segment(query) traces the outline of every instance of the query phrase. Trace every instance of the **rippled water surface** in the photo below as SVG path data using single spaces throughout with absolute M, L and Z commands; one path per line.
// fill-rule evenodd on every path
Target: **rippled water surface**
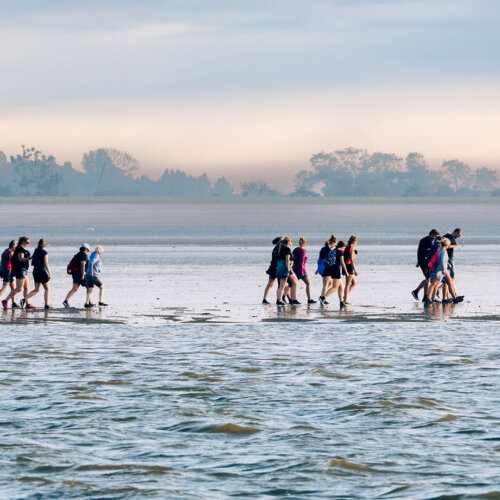
M 0 386 L 2 390 L 0 495 L 7 498 L 81 497 L 104 498 L 150 497 L 209 498 L 239 497 L 268 498 L 287 495 L 293 498 L 371 497 L 396 498 L 427 498 L 444 494 L 499 494 L 499 357 L 497 324 L 449 322 L 435 324 L 287 325 L 179 325 L 145 328 L 132 326 L 79 328 L 11 327 L 1 346 Z
M 280 308 L 261 305 L 271 245 L 260 243 L 276 233 L 265 220 L 246 240 L 237 215 L 212 215 L 211 244 L 199 239 L 189 242 L 175 232 L 173 220 L 163 225 L 159 241 L 153 241 L 153 226 L 140 227 L 138 215 L 124 210 L 121 226 L 111 215 L 112 228 L 97 225 L 83 237 L 92 244 L 104 243 L 103 273 L 108 309 L 82 310 L 83 292 L 78 291 L 69 310 L 59 306 L 71 285 L 64 268 L 74 252 L 73 236 L 64 238 L 61 228 L 52 229 L 60 209 L 49 206 L 47 226 L 36 229 L 48 239 L 53 275 L 53 310 L 4 311 L 0 316 L 0 498 L 94 498 L 105 499 L 138 498 L 500 498 L 500 376 L 499 363 L 500 251 L 497 225 L 489 233 L 472 224 L 475 218 L 485 223 L 492 218 L 491 207 L 463 214 L 465 235 L 456 256 L 457 288 L 467 297 L 463 304 L 425 308 L 408 293 L 422 279 L 415 262 L 415 243 L 422 233 L 399 221 L 388 207 L 387 236 L 381 234 L 383 211 L 376 215 L 376 232 L 353 219 L 344 237 L 353 232 L 360 237 L 358 260 L 359 284 L 346 311 L 340 311 L 335 300 L 323 310 L 318 305 Z M 321 240 L 314 231 L 330 234 L 329 227 L 316 225 L 309 242 L 311 272 Z M 309 235 L 307 226 L 299 226 L 293 236 Z M 227 240 L 232 231 L 242 236 L 233 245 Z M 39 235 L 27 226 L 18 230 L 35 238 Z M 314 297 L 319 294 L 320 280 L 313 276 Z M 132 233 L 149 241 L 131 243 Z M 129 217 L 134 229 L 129 233 L 124 220 Z M 40 295 L 32 303 L 42 305 Z M 303 287 L 298 298 L 306 299 Z

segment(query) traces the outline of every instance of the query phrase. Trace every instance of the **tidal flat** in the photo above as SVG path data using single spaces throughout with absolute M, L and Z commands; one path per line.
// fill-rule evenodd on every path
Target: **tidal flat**
M 497 207 L 488 204 L 460 205 L 259 205 L 52 204 L 6 205 L 0 236 L 6 241 L 27 233 L 33 242 L 46 237 L 53 275 L 52 310 L 6 310 L 0 316 L 0 395 L 0 497 L 9 498 L 357 498 L 495 498 L 500 495 L 498 466 L 500 410 L 499 386 L 500 226 Z M 352 292 L 351 305 L 341 312 L 335 299 L 324 309 L 315 304 L 281 308 L 261 304 L 274 235 L 306 236 L 314 298 L 320 293 L 320 279 L 313 274 L 321 243 L 333 232 L 340 238 L 358 235 L 359 286 Z M 460 226 L 465 230 L 456 254 L 457 288 L 465 297 L 464 304 L 424 306 L 409 294 L 422 277 L 415 265 L 416 243 L 433 225 L 445 232 Z M 72 284 L 64 269 L 78 247 L 83 242 L 104 245 L 103 266 L 107 308 L 83 310 L 83 290 L 76 293 L 68 310 L 60 304 Z M 301 286 L 298 299 L 305 303 L 305 290 Z M 41 307 L 41 293 L 32 302 Z

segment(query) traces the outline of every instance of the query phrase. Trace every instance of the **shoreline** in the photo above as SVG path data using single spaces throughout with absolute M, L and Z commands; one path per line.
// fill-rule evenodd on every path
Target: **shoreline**
M 500 205 L 500 196 L 448 197 L 374 197 L 370 196 L 320 197 L 261 196 L 257 197 L 230 196 L 226 197 L 154 196 L 38 196 L 12 197 L 0 196 L 0 205 L 18 204 L 29 205 L 58 204 L 62 205 L 67 204 L 139 204 L 164 205 L 215 205 L 219 204 L 238 205 L 258 205 L 262 204 L 275 205 L 413 205 L 465 205 Z

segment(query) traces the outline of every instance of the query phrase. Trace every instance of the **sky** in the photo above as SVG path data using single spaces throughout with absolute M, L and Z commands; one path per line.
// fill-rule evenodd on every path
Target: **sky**
M 34 146 L 78 167 L 84 152 L 102 147 L 115 147 L 137 158 L 143 172 L 156 179 L 166 167 L 198 175 L 206 171 L 212 179 L 224 175 L 235 184 L 247 180 L 264 180 L 276 187 L 290 187 L 296 172 L 307 167 L 312 154 L 351 146 L 404 155 L 414 150 L 424 154 L 432 167 L 438 167 L 443 159 L 458 158 L 476 167 L 500 168 L 500 66 L 498 62 L 500 43 L 500 1 L 494 0 L 107 0 L 0 0 L 0 150 L 9 155 L 19 152 L 22 144 Z

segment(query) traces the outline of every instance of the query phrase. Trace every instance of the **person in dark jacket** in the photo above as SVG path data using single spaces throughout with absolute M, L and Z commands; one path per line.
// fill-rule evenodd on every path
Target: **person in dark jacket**
M 29 301 L 34 295 L 38 294 L 43 285 L 44 290 L 44 306 L 46 310 L 50 308 L 49 302 L 50 296 L 50 285 L 51 273 L 48 258 L 48 253 L 45 249 L 46 245 L 46 241 L 44 239 L 40 239 L 32 257 L 33 277 L 35 285 L 34 289 L 26 296 L 26 299 L 21 301 L 21 306 L 29 307 Z
M 424 280 L 411 293 L 415 300 L 418 300 L 418 293 L 423 287 L 424 291 L 424 297 L 423 301 L 427 301 L 429 282 L 429 276 L 428 261 L 430 252 L 435 239 L 440 235 L 439 229 L 433 228 L 428 235 L 420 240 L 417 251 L 417 261 L 416 268 L 420 267 L 424 276 Z

